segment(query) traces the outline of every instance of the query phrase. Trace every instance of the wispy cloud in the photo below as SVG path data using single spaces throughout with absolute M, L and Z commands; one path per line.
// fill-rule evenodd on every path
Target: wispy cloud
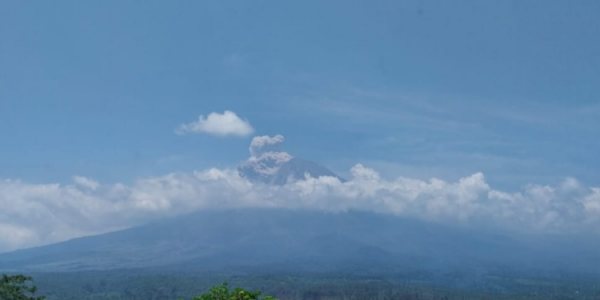
M 574 175 L 586 181 L 597 180 L 598 176 L 591 171 L 598 163 L 596 153 L 600 144 L 596 137 L 600 122 L 597 105 L 579 105 L 569 102 L 537 102 L 530 99 L 487 99 L 481 97 L 428 93 L 405 92 L 399 89 L 363 88 L 346 85 L 338 85 L 333 87 L 310 90 L 304 93 L 299 93 L 287 102 L 291 110 L 307 119 L 316 118 L 329 129 L 358 137 L 361 142 L 356 142 L 361 159 L 368 160 L 378 159 L 409 164 L 427 169 L 433 164 L 450 172 L 464 174 L 465 166 L 484 171 L 495 178 L 500 175 L 512 184 L 520 184 L 509 178 L 529 175 L 529 181 L 544 181 L 551 176 L 555 179 L 562 175 Z M 481 164 L 473 159 L 462 159 L 478 155 L 514 160 L 535 162 L 541 168 L 529 169 L 522 164 L 520 174 L 514 174 L 519 165 L 515 163 L 508 167 L 499 160 L 489 161 L 486 169 L 480 168 Z M 443 154 L 445 159 L 444 166 L 430 160 Z M 424 159 L 428 162 L 418 165 Z
M 598 105 L 575 105 L 568 101 L 561 103 L 536 102 L 529 99 L 485 99 L 485 97 L 475 98 L 471 96 L 408 92 L 395 90 L 387 90 L 367 89 L 350 85 L 344 85 L 329 89 L 313 91 L 290 101 L 290 105 L 295 109 L 303 109 L 308 113 L 318 113 L 332 117 L 340 117 L 349 122 L 407 128 L 419 128 L 449 132 L 462 132 L 502 135 L 502 124 L 521 128 L 526 127 L 542 130 L 592 130 L 600 125 L 600 119 L 596 118 L 600 110 Z
M 234 112 L 225 110 L 222 114 L 215 112 L 210 113 L 207 117 L 200 115 L 197 121 L 179 125 L 175 130 L 176 134 L 181 135 L 199 133 L 204 133 L 219 136 L 238 136 L 242 137 L 251 135 L 254 131 L 254 130 L 248 120 L 242 119 Z

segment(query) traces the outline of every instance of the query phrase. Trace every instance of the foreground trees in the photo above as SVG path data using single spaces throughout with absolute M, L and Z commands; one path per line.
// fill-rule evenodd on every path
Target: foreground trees
M 36 286 L 32 284 L 32 278 L 28 276 L 20 275 L 16 275 L 10 276 L 3 274 L 0 280 L 0 300 L 42 300 L 46 298 L 42 297 L 36 297 L 34 296 L 37 290 Z
M 211 288 L 209 293 L 194 297 L 192 300 L 258 300 L 260 295 L 261 295 L 261 291 L 248 291 L 241 288 L 236 288 L 232 291 L 228 289 L 227 283 L 223 283 L 223 284 L 219 286 L 215 286 Z M 264 300 L 278 300 L 270 296 L 266 296 L 261 299 Z M 182 298 L 178 300 L 183 300 Z
M 21 275 L 15 275 L 11 276 L 3 274 L 0 280 L 0 300 L 43 300 L 46 298 L 42 296 L 36 297 L 35 295 L 37 288 L 33 283 L 32 277 Z M 266 296 L 260 299 L 261 291 L 249 291 L 238 287 L 233 290 L 229 290 L 227 283 L 223 283 L 222 285 L 212 287 L 209 293 L 194 297 L 192 300 L 278 300 L 270 296 Z

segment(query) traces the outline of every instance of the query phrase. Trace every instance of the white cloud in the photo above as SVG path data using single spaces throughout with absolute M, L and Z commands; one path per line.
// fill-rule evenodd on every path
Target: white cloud
M 576 191 L 582 188 L 580 184 L 576 179 L 571 177 L 568 177 L 562 182 L 561 187 L 562 189 L 566 191 Z
M 197 121 L 186 124 L 182 124 L 175 129 L 175 134 L 182 135 L 196 133 L 205 133 L 218 136 L 247 136 L 253 133 L 254 129 L 247 120 L 242 119 L 235 113 L 231 111 L 226 111 L 222 114 L 214 112 L 210 113 L 207 117 L 200 115 Z
M 138 179 L 132 185 L 99 183 L 90 179 L 75 178 L 76 185 L 44 184 L 33 184 L 15 180 L 0 180 L 0 251 L 46 244 L 80 236 L 105 232 L 124 228 L 167 216 L 174 216 L 208 208 L 254 207 L 309 208 L 318 210 L 339 211 L 354 209 L 414 217 L 437 222 L 471 224 L 512 230 L 538 232 L 582 232 L 592 230 L 600 225 L 600 188 L 588 188 L 570 179 L 556 186 L 528 185 L 518 192 L 509 192 L 492 189 L 482 173 L 476 173 L 454 182 L 447 182 L 436 178 L 426 181 L 402 177 L 391 180 L 383 178 L 374 170 L 359 164 L 351 169 L 352 177 L 344 183 L 333 177 L 308 178 L 281 186 L 253 183 L 239 176 L 236 170 L 211 169 L 189 173 L 173 173 L 158 177 Z
M 77 185 L 82 187 L 85 188 L 93 190 L 97 189 L 100 186 L 99 182 L 96 181 L 82 176 L 75 176 L 74 175 L 73 180 Z
M 600 188 L 592 188 L 592 193 L 588 195 L 584 198 L 583 204 L 586 212 L 591 214 L 597 217 L 600 217 Z

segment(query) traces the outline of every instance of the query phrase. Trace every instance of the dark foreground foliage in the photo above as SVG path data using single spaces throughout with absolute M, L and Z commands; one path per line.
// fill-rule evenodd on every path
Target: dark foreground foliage
M 33 280 L 32 277 L 21 275 L 14 275 L 10 276 L 5 274 L 4 273 L 0 279 L 0 300 L 43 300 L 45 297 L 34 297 L 37 290 L 37 286 L 30 284 Z
M 258 300 L 261 294 L 261 291 L 251 291 L 245 290 L 239 287 L 235 288 L 233 291 L 229 289 L 227 283 L 220 284 L 222 285 L 212 287 L 209 293 L 204 294 L 200 296 L 193 297 L 193 300 Z M 266 296 L 261 300 L 278 300 L 270 296 Z M 184 300 L 183 298 L 178 300 Z

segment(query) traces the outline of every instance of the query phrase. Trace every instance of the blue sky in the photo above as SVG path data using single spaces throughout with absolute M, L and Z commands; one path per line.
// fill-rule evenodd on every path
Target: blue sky
M 357 162 L 376 169 L 385 177 L 439 178 L 452 181 L 481 171 L 493 185 L 515 191 L 528 183 L 555 184 L 570 176 L 590 185 L 600 184 L 600 38 L 599 3 L 595 1 L 341 1 L 177 1 L 28 2 L 8 1 L 0 2 L 0 134 L 3 138 L 0 154 L 0 177 L 36 183 L 70 182 L 73 175 L 87 176 L 106 183 L 123 182 L 174 172 L 234 167 L 247 158 L 251 137 L 219 137 L 206 134 L 176 135 L 174 129 L 213 112 L 233 111 L 252 125 L 255 135 L 285 135 L 287 152 L 320 162 L 346 177 Z

